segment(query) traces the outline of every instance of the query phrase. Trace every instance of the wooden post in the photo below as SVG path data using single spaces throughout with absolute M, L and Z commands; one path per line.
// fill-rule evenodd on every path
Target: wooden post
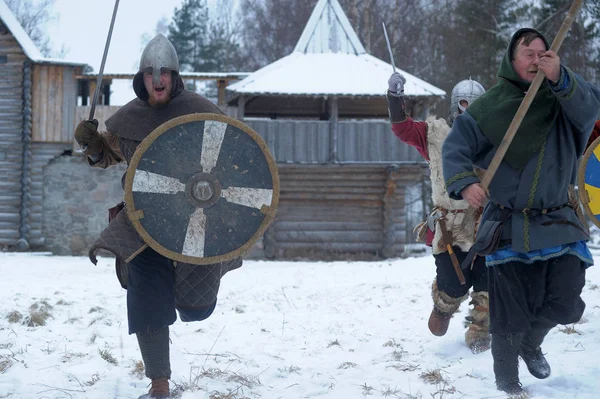
M 338 135 L 338 101 L 337 97 L 329 97 L 329 108 L 330 126 L 329 131 L 330 135 L 329 139 L 330 147 L 330 154 L 329 159 L 330 163 L 337 163 L 338 161 L 337 141 Z
M 81 93 L 82 101 L 81 105 L 83 106 L 87 106 L 88 104 L 89 90 L 89 81 L 84 79 L 80 79 L 79 82 L 81 89 Z
M 112 80 L 106 80 L 108 81 L 103 81 L 102 88 L 102 92 L 103 100 L 102 104 L 107 106 L 110 105 L 110 100 L 111 88 Z
M 245 99 L 244 95 L 240 95 L 238 99 L 237 114 L 237 119 L 242 120 L 244 119 L 245 111 Z
M 398 170 L 398 166 L 392 165 L 386 168 L 385 190 L 383 198 L 383 244 L 381 254 L 386 258 L 391 258 L 396 256 L 394 248 L 396 237 L 394 222 L 394 209 L 399 203 L 396 197 L 396 191 L 397 185 L 395 180 Z
M 96 90 L 97 82 L 94 80 L 90 80 L 89 83 L 89 88 L 88 92 L 90 96 L 90 100 L 93 97 Z M 91 103 L 91 100 L 90 101 Z
M 430 114 L 430 105 L 428 101 L 426 100 L 424 100 L 423 105 L 423 120 L 427 120 Z
M 275 223 L 273 222 L 267 229 L 264 234 L 263 239 L 263 248 L 264 256 L 268 259 L 272 259 L 276 258 L 277 254 L 277 250 L 275 228 Z
M 223 108 L 226 104 L 226 96 L 225 89 L 227 85 L 227 81 L 223 79 L 219 79 L 217 82 L 218 94 L 218 100 L 217 104 L 220 108 L 224 109 Z

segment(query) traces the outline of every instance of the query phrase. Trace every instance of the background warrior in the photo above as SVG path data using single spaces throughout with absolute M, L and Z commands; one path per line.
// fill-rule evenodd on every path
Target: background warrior
M 463 271 L 466 284 L 461 284 L 453 266 L 453 261 L 462 262 L 473 244 L 479 211 L 469 209 L 469 204 L 463 200 L 451 199 L 446 192 L 442 169 L 442 145 L 450 131 L 450 127 L 457 115 L 463 113 L 469 104 L 486 91 L 479 83 L 470 79 L 457 83 L 452 91 L 450 113 L 447 121 L 441 118 L 430 117 L 424 122 L 416 122 L 406 114 L 406 105 L 404 97 L 404 76 L 395 71 L 388 81 L 389 87 L 387 95 L 390 118 L 393 133 L 402 141 L 416 148 L 430 166 L 433 208 L 426 221 L 417 226 L 419 238 L 425 237 L 426 245 L 431 246 L 436 266 L 436 276 L 432 286 L 433 308 L 428 323 L 430 331 L 437 336 L 443 336 L 447 331 L 451 317 L 459 308 L 461 303 L 467 298 L 469 290 L 472 286 L 471 307 L 467 321 L 468 329 L 465 335 L 467 346 L 475 353 L 488 350 L 490 340 L 488 330 L 489 322 L 487 280 L 487 272 L 484 259 L 478 257 L 470 267 Z M 452 254 L 448 250 L 447 245 L 452 246 Z

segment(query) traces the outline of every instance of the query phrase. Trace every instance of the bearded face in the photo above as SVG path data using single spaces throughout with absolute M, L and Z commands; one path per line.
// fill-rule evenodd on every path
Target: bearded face
M 171 71 L 166 69 L 161 70 L 160 80 L 158 84 L 153 84 L 153 77 L 151 72 L 144 72 L 143 78 L 145 87 L 149 95 L 148 102 L 150 106 L 157 108 L 164 106 L 170 101 L 173 84 Z

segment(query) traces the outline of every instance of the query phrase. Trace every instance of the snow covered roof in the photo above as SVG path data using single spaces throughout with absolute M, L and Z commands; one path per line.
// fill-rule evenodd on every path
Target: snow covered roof
M 46 63 L 72 65 L 78 66 L 87 64 L 84 62 L 70 61 L 58 59 L 46 58 L 42 54 L 18 21 L 12 12 L 3 0 L 0 0 L 0 18 L 12 34 L 17 42 L 20 46 L 27 57 L 32 61 L 38 63 Z
M 338 53 L 303 54 L 299 52 L 295 52 L 257 71 L 246 78 L 227 87 L 230 91 L 241 94 L 302 95 L 318 96 L 323 95 L 352 96 L 384 96 L 387 88 L 387 81 L 392 72 L 392 65 L 368 54 L 357 55 Z M 406 77 L 405 96 L 444 96 L 446 92 L 406 72 L 399 70 Z
M 246 78 L 227 87 L 228 91 L 238 94 L 253 94 L 322 96 L 326 95 L 343 96 L 383 96 L 387 88 L 387 81 L 393 70 L 393 66 L 366 53 L 364 48 L 337 0 L 319 0 L 292 54 L 282 58 L 251 74 Z M 405 92 L 406 96 L 445 96 L 444 91 L 402 70 L 396 69 L 406 77 Z

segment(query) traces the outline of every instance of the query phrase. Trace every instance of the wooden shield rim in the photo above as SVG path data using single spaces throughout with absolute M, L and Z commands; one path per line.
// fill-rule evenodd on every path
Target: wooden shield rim
M 263 138 L 251 128 L 242 122 L 224 115 L 212 113 L 194 113 L 173 118 L 154 129 L 137 147 L 127 169 L 125 183 L 125 199 L 127 215 L 133 226 L 145 243 L 160 254 L 170 259 L 181 262 L 198 265 L 208 265 L 228 261 L 241 256 L 249 250 L 264 233 L 273 220 L 277 211 L 279 199 L 279 175 L 275 160 Z M 155 140 L 168 130 L 181 124 L 196 121 L 219 121 L 238 128 L 250 136 L 261 149 L 266 159 L 273 182 L 273 194 L 271 204 L 266 211 L 261 210 L 265 217 L 259 228 L 247 242 L 235 250 L 223 255 L 202 258 L 184 255 L 170 250 L 164 247 L 150 236 L 139 221 L 139 212 L 135 208 L 132 188 L 134 176 L 142 156 Z
M 596 138 L 583 155 L 578 172 L 578 196 L 587 217 L 598 227 L 600 227 L 600 221 L 593 213 L 588 205 L 590 201 L 589 196 L 585 187 L 585 174 L 587 167 L 589 159 L 598 145 L 600 145 L 600 137 Z

